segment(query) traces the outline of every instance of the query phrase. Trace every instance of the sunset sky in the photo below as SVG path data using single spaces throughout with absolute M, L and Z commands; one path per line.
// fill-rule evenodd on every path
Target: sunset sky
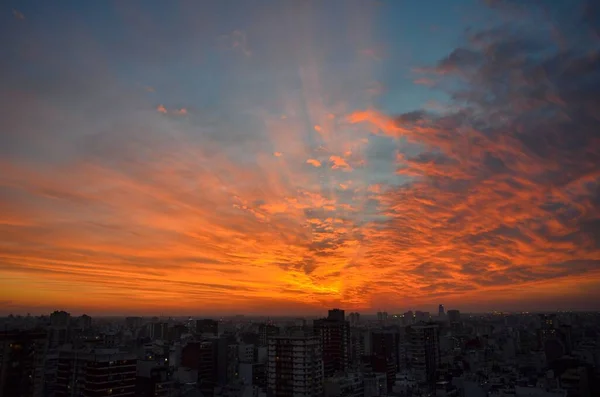
M 595 1 L 475 0 L 387 0 L 59 1 L 7 1 L 0 8 L 0 313 L 42 313 L 58 309 L 87 314 L 188 314 L 205 313 L 318 314 L 333 306 L 358 311 L 434 310 L 439 303 L 464 311 L 600 309 L 600 6 Z

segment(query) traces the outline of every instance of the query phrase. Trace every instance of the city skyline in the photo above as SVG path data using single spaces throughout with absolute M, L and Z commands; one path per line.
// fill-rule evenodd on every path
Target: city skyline
M 209 306 L 215 313 L 318 314 L 331 307 L 369 313 L 422 308 L 435 315 L 439 304 L 466 312 L 499 311 L 600 310 L 600 292 L 600 81 L 600 23 L 596 2 L 558 3 L 474 0 L 414 2 L 372 1 L 303 2 L 258 0 L 243 2 L 67 2 L 56 4 L 16 1 L 0 6 L 0 43 L 5 50 L 0 83 L 0 314 L 44 313 L 57 309 L 93 315 L 110 314 L 202 313 Z

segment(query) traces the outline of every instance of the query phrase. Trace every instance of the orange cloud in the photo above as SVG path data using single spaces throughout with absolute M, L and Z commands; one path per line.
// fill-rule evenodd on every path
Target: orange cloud
M 321 166 L 321 162 L 315 159 L 310 159 L 306 160 L 306 164 L 307 163 L 314 166 L 315 167 L 319 167 Z
M 332 164 L 332 169 L 340 169 L 344 171 L 352 171 L 352 167 L 346 162 L 346 160 L 339 156 L 332 155 L 329 159 Z
M 276 157 L 281 157 L 283 154 L 280 152 L 275 152 L 272 154 Z
M 167 114 L 168 113 L 166 108 L 162 105 L 158 105 L 156 109 L 159 113 Z

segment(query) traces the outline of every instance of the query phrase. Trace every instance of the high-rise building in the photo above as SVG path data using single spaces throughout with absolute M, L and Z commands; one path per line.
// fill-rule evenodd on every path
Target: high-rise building
M 322 347 L 324 366 L 324 376 L 327 378 L 332 376 L 339 371 L 343 372 L 348 371 L 350 354 L 350 328 L 349 323 L 345 320 L 344 311 L 339 309 L 329 310 L 329 317 L 313 321 L 313 327 L 314 335 L 320 338 Z
M 108 396 L 131 397 L 135 396 L 136 376 L 136 368 L 137 360 L 135 354 L 121 352 L 117 349 L 83 349 L 75 350 L 69 347 L 65 347 L 59 351 L 57 378 L 55 397 L 85 397 Z
M 444 317 L 445 315 L 445 309 L 443 304 L 440 304 L 438 308 L 438 316 L 440 317 Z
M 291 335 L 287 336 L 277 336 L 269 338 L 267 376 L 268 393 L 274 397 L 304 397 L 321 396 L 323 392 L 323 357 L 321 347 L 321 340 L 318 336 L 298 335 Z
M 400 366 L 399 357 L 399 333 L 394 330 L 380 330 L 372 332 L 372 357 L 371 364 L 375 372 L 385 372 L 388 376 L 388 386 L 390 389 L 394 382 L 396 373 L 397 373 Z
M 46 333 L 41 331 L 6 331 L 0 333 L 0 397 L 10 397 L 14 396 L 25 397 L 42 397 L 44 386 L 44 356 L 46 349 Z
M 458 310 L 448 310 L 448 321 L 451 323 L 456 323 L 460 322 L 460 311 Z
M 419 382 L 431 385 L 435 385 L 437 368 L 440 362 L 439 328 L 437 324 L 420 324 L 407 327 L 407 335 L 409 339 L 408 359 L 410 367 L 414 370 L 415 376 Z

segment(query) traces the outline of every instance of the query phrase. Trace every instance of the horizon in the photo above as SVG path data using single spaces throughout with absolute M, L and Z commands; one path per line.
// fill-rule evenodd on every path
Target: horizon
M 447 307 L 472 312 L 505 309 L 509 311 L 600 310 L 600 34 L 599 3 L 589 0 L 555 3 L 503 0 L 357 1 L 301 2 L 268 0 L 183 2 L 108 1 L 55 3 L 11 0 L 0 6 L 0 43 L 5 50 L 0 77 L 0 308 L 4 312 L 43 312 L 59 306 L 70 312 L 123 313 L 245 312 L 318 313 L 334 306 L 360 312 L 399 307 Z

